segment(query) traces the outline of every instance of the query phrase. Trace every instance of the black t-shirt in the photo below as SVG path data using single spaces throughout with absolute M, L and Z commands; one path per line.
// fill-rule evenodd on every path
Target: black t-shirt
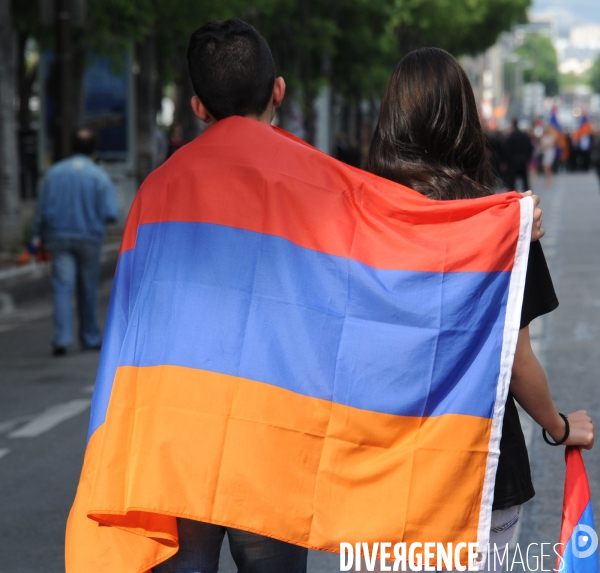
M 509 391 L 504 417 L 494 496 L 493 509 L 503 509 L 526 502 L 535 495 L 532 482 L 528 454 L 514 398 Z M 559 305 L 541 245 L 539 241 L 531 243 L 527 269 L 520 328 L 528 326 L 535 318 L 552 311 Z

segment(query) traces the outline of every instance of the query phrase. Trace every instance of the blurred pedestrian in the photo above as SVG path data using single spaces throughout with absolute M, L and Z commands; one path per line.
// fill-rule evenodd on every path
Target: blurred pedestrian
M 578 166 L 580 151 L 578 142 L 574 140 L 573 135 L 566 131 L 563 136 L 566 152 L 566 154 L 561 153 L 560 158 L 567 172 L 575 172 L 578 170 Z M 557 171 L 559 166 L 558 162 L 555 162 L 553 172 Z
M 545 177 L 545 187 L 552 187 L 552 171 L 556 156 L 556 150 L 557 140 L 555 132 L 551 127 L 547 126 L 540 140 L 540 150 L 542 153 L 542 164 Z
M 349 165 L 356 167 L 360 167 L 361 159 L 361 154 L 360 149 L 356 141 L 348 142 L 347 135 L 343 132 L 339 132 L 337 140 L 337 158 L 341 161 Z
M 158 126 L 154 126 L 153 131 L 153 169 L 155 169 L 164 163 L 168 156 L 169 148 L 169 139 L 164 129 Z
M 505 153 L 508 160 L 510 171 L 509 190 L 516 190 L 516 180 L 519 179 L 523 182 L 523 191 L 529 190 L 528 165 L 533 153 L 533 146 L 529 135 L 519 129 L 518 119 L 514 118 L 512 121 L 512 130 L 504 142 Z
M 171 128 L 169 136 L 167 157 L 171 157 L 173 153 L 174 153 L 183 146 L 186 142 L 183 136 L 183 132 L 182 128 L 180 124 L 174 124 Z
M 437 48 L 425 48 L 408 54 L 398 65 L 389 82 L 382 101 L 380 119 L 370 148 L 366 169 L 376 174 L 407 186 L 434 200 L 448 200 L 483 197 L 492 194 L 493 177 L 486 157 L 485 140 L 477 114 L 476 102 L 467 76 L 453 56 Z M 594 439 L 592 421 L 585 411 L 577 411 L 567 417 L 559 413 L 552 399 L 545 374 L 531 347 L 529 325 L 534 319 L 555 309 L 558 303 L 541 245 L 538 241 L 531 244 L 526 277 L 519 332 L 509 391 L 505 406 L 491 522 L 490 545 L 503 546 L 511 541 L 523 504 L 534 496 L 527 450 L 515 403 L 515 399 L 543 429 L 544 439 L 549 434 L 555 442 L 550 445 L 576 445 L 591 449 Z M 531 148 L 517 136 L 513 154 L 525 168 Z M 488 571 L 501 570 L 501 566 L 493 556 L 487 566 Z M 414 104 L 415 93 L 420 94 L 419 106 Z M 519 131 L 513 122 L 514 134 Z
M 538 172 L 540 169 L 540 159 L 541 153 L 539 147 L 539 142 L 540 138 L 543 133 L 543 127 L 540 120 L 536 120 L 533 126 L 528 132 L 533 148 L 532 156 L 529 162 L 529 167 L 530 183 L 532 187 L 537 187 L 538 179 Z
M 600 132 L 597 132 L 592 135 L 591 142 L 591 149 L 590 160 L 595 170 L 597 175 L 600 183 Z
M 578 150 L 577 168 L 578 166 L 585 172 L 589 171 L 591 164 L 591 156 L 592 140 L 593 126 L 586 113 L 584 113 L 580 121 L 580 125 L 576 132 L 573 135 L 573 141 L 577 144 Z
M 46 174 L 36 208 L 33 226 L 34 242 L 38 245 L 44 244 L 50 252 L 52 261 L 52 283 L 54 295 L 54 326 L 53 351 L 56 356 L 64 355 L 73 341 L 72 326 L 72 295 L 76 288 L 79 319 L 79 340 L 83 349 L 100 349 L 101 335 L 97 315 L 97 294 L 100 275 L 101 253 L 106 224 L 117 221 L 119 216 L 118 201 L 115 189 L 107 173 L 92 161 L 96 146 L 95 134 L 90 129 L 79 129 L 74 134 L 72 140 L 73 155 L 53 166 Z
M 487 151 L 490 165 L 496 179 L 494 186 L 498 192 L 504 191 L 512 185 L 512 177 L 510 174 L 510 169 L 506 155 L 504 145 L 504 141 L 501 133 L 496 130 L 484 129 Z

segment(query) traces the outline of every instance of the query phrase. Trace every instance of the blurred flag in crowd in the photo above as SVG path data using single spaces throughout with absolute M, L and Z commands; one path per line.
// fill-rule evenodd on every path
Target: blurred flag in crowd
M 569 147 L 567 139 L 559 122 L 557 116 L 557 109 L 553 107 L 551 114 L 549 122 L 549 126 L 554 129 L 556 137 L 557 153 L 558 158 L 563 161 L 567 161 L 569 154 Z

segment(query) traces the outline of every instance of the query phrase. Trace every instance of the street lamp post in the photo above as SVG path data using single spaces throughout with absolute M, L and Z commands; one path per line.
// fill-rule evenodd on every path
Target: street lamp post
M 522 111 L 522 106 L 523 100 L 522 96 L 523 80 L 523 72 L 526 70 L 533 69 L 534 65 L 532 61 L 526 58 L 524 58 L 513 52 L 506 60 L 507 63 L 514 64 L 514 98 L 516 102 L 516 106 L 515 115 L 521 115 Z

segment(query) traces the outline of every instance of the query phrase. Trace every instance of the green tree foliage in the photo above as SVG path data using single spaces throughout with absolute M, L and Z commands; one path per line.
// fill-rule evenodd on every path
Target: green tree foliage
M 546 88 L 546 95 L 550 96 L 557 95 L 559 90 L 559 79 L 557 55 L 554 47 L 551 41 L 547 36 L 539 34 L 528 34 L 525 38 L 523 43 L 515 52 L 523 58 L 531 61 L 533 68 L 524 71 L 523 76 L 524 82 L 543 82 Z
M 598 56 L 595 61 L 589 73 L 589 83 L 595 93 L 600 93 L 600 56 Z
M 530 0 L 330 0 L 326 2 L 317 0 L 174 0 L 88 0 L 86 26 L 80 35 L 83 43 L 98 53 L 119 53 L 131 40 L 138 41 L 148 35 L 155 36 L 161 79 L 169 82 L 177 72 L 172 58 L 180 58 L 185 52 L 190 33 L 208 20 L 237 16 L 253 23 L 266 37 L 273 49 L 279 68 L 293 86 L 307 86 L 307 82 L 330 81 L 346 95 L 379 93 L 392 65 L 407 51 L 423 46 L 439 46 L 457 55 L 480 52 L 494 43 L 499 33 L 524 20 Z M 39 10 L 36 2 L 13 2 L 13 8 L 18 29 L 28 29 L 33 36 L 44 36 L 51 43 L 51 34 L 39 24 Z
M 400 49 L 402 53 L 424 46 L 435 46 L 443 48 L 456 55 L 475 54 L 484 50 L 494 44 L 499 34 L 509 29 L 514 24 L 526 21 L 526 11 L 530 4 L 530 0 L 395 0 L 391 13 L 394 27 L 398 30 Z
M 185 52 L 191 31 L 208 21 L 236 16 L 254 24 L 271 45 L 278 70 L 286 79 L 291 89 L 303 95 L 306 110 L 310 109 L 313 97 L 325 81 L 349 101 L 380 95 L 395 63 L 409 50 L 424 46 L 439 46 L 457 55 L 480 52 L 493 44 L 500 32 L 525 19 L 525 12 L 531 0 L 327 0 L 126 0 L 88 0 L 86 24 L 80 34 L 82 54 L 85 46 L 97 53 L 122 54 L 132 41 L 139 43 L 150 35 L 155 41 L 157 74 L 162 84 L 180 81 L 185 74 Z M 45 30 L 39 26 L 37 2 L 15 2 L 18 26 L 29 29 L 32 35 L 41 36 Z

